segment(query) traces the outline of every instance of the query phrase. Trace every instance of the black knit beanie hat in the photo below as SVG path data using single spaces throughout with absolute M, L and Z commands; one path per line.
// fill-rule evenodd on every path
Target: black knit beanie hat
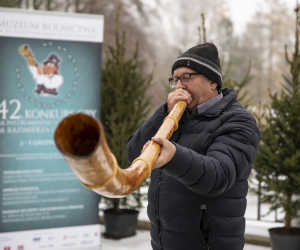
M 222 74 L 218 52 L 217 48 L 214 44 L 210 43 L 206 43 L 204 44 L 198 45 L 191 48 L 177 58 L 174 62 L 172 68 L 172 76 L 175 69 L 181 67 L 185 67 L 190 68 L 202 74 L 215 83 L 217 83 L 217 89 L 220 90 L 222 86 Z

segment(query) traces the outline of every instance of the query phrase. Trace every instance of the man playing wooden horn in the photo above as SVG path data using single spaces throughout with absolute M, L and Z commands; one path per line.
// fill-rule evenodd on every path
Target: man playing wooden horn
M 169 80 L 170 85 L 176 89 L 168 95 L 168 101 L 157 110 L 151 118 L 142 125 L 136 133 L 129 138 L 126 148 L 127 156 L 130 162 L 140 155 L 141 150 L 145 150 L 151 138 L 162 146 L 160 155 L 152 169 L 151 180 L 148 195 L 148 214 L 151 224 L 151 242 L 153 250 L 180 250 L 184 249 L 195 250 L 203 249 L 218 250 L 243 250 L 244 242 L 246 199 L 248 189 L 248 179 L 260 140 L 260 132 L 255 120 L 251 114 L 245 110 L 237 100 L 237 92 L 232 89 L 222 89 L 222 75 L 217 47 L 211 43 L 206 43 L 191 48 L 176 59 L 172 67 L 172 76 Z M 186 110 L 178 124 L 178 128 L 169 140 L 161 138 L 152 138 L 176 102 L 181 100 L 187 102 Z

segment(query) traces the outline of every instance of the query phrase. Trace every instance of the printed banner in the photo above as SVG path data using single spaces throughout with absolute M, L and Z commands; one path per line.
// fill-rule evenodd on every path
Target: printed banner
M 17 249 L 32 250 L 41 248 L 62 249 L 68 248 L 73 249 L 100 245 L 100 230 L 98 214 L 99 195 L 83 187 L 66 163 L 54 145 L 53 136 L 57 124 L 67 115 L 77 112 L 83 112 L 99 119 L 100 97 L 101 51 L 103 37 L 103 27 L 104 21 L 102 16 L 36 11 L 29 11 L 0 8 L 0 162 L 0 193 L 1 201 L 0 208 L 1 212 L 0 231 L 0 249 Z M 53 242 L 46 237 L 41 236 L 21 237 L 22 233 L 28 236 L 33 232 L 36 236 L 41 229 L 55 233 Z M 72 227 L 84 230 L 77 230 L 73 241 L 66 238 Z M 52 230 L 59 227 L 62 230 Z M 18 237 L 13 237 L 18 231 Z M 88 237 L 93 237 L 89 242 Z

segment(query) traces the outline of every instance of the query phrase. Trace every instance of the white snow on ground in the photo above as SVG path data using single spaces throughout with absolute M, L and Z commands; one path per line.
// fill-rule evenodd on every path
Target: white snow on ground
M 271 248 L 269 247 L 259 246 L 255 245 L 245 244 L 244 250 L 271 250 Z
M 247 219 L 246 221 L 246 225 L 245 234 L 261 236 L 265 237 L 269 237 L 269 234 L 268 229 L 276 227 L 284 227 L 284 225 L 283 223 L 279 223 L 263 221 L 251 220 Z
M 146 230 L 137 230 L 137 234 L 131 237 L 129 237 L 118 240 L 107 239 L 102 236 L 101 240 L 102 244 L 102 250 L 152 250 L 151 244 L 150 241 L 150 232 Z M 246 244 L 244 248 L 244 250 L 271 250 L 271 248 L 269 247 L 258 246 L 254 245 Z M 104 232 L 105 230 L 104 226 L 101 226 L 101 231 Z
M 257 220 L 258 200 L 258 196 L 253 194 L 249 192 L 247 196 L 247 206 L 245 216 L 246 219 L 250 219 Z M 269 209 L 271 205 L 269 204 L 261 204 L 261 220 L 266 221 L 275 222 L 275 213 L 274 211 L 268 214 Z M 277 220 L 283 220 L 284 216 L 285 215 L 278 210 L 277 216 Z

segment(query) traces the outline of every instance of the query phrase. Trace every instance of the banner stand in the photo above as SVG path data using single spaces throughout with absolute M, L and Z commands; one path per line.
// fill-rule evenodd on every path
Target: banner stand
M 100 100 L 101 50 L 103 39 L 104 17 L 99 15 L 75 14 L 59 12 L 36 11 L 6 8 L 0 8 L 0 134 L 0 208 L 1 212 L 0 231 L 0 250 L 24 250 L 51 249 L 55 250 L 66 249 L 99 250 L 101 246 L 100 241 L 100 228 L 98 212 L 99 195 L 83 186 L 68 166 L 54 145 L 53 134 L 58 123 L 67 115 L 77 112 L 82 112 L 100 119 Z

